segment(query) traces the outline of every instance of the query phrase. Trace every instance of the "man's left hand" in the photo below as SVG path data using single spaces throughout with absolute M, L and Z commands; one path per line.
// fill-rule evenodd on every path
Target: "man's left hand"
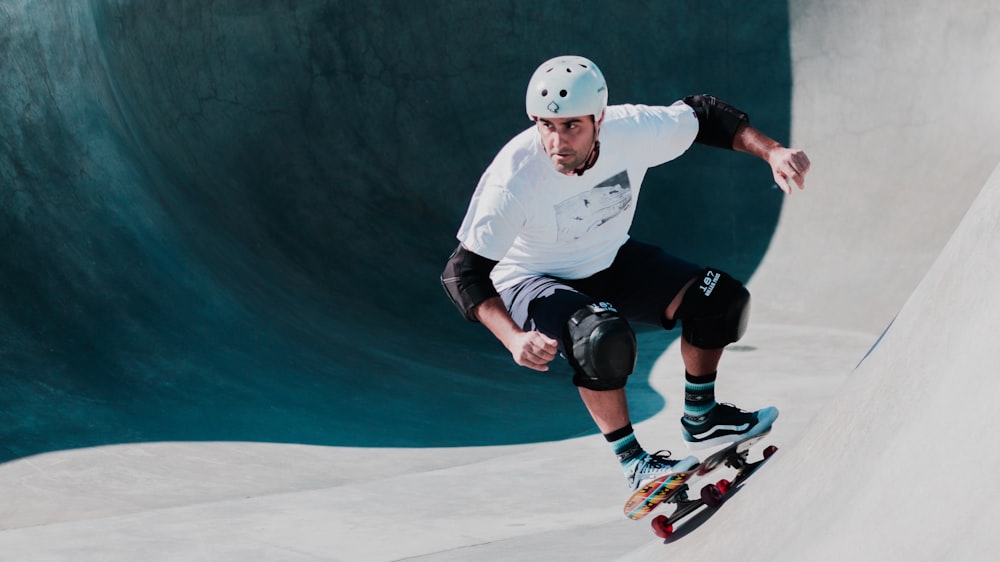
M 791 194 L 793 190 L 792 186 L 795 185 L 800 190 L 805 188 L 805 177 L 810 168 L 811 164 L 805 152 L 800 149 L 795 149 L 781 147 L 773 149 L 767 158 L 771 167 L 776 185 L 787 194 Z

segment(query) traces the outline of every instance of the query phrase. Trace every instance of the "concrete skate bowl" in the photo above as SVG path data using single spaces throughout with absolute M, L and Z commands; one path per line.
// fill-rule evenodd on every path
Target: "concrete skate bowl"
M 0 454 L 3 461 L 53 450 L 142 441 L 215 440 L 371 446 L 451 446 L 551 440 L 593 431 L 562 366 L 544 377 L 518 368 L 485 330 L 465 324 L 445 299 L 437 279 L 477 177 L 501 144 L 528 125 L 521 108 L 526 77 L 541 60 L 560 53 L 588 54 L 604 68 L 613 102 L 669 103 L 689 93 L 711 92 L 749 111 L 758 127 L 787 142 L 790 128 L 790 73 L 787 8 L 783 2 L 729 3 L 723 11 L 694 1 L 661 6 L 629 1 L 582 18 L 578 2 L 477 4 L 365 2 L 15 1 L 0 6 Z M 745 278 L 754 272 L 770 241 L 782 203 L 764 165 L 746 156 L 698 147 L 682 160 L 647 176 L 634 234 L 694 260 L 715 263 Z M 673 336 L 644 331 L 641 365 L 632 383 L 635 418 L 650 417 L 664 401 L 646 385 L 646 371 Z

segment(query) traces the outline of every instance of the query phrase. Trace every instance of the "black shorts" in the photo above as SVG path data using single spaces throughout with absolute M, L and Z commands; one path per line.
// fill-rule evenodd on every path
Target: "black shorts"
M 499 293 L 515 322 L 524 330 L 536 330 L 559 341 L 559 350 L 565 355 L 564 339 L 567 322 L 572 314 L 587 304 L 603 302 L 609 303 L 621 314 L 631 322 L 672 329 L 675 323 L 666 319 L 665 312 L 671 302 L 686 284 L 700 273 L 704 268 L 668 254 L 658 247 L 630 239 L 620 249 L 611 266 L 588 278 L 570 280 L 546 276 L 532 277 Z

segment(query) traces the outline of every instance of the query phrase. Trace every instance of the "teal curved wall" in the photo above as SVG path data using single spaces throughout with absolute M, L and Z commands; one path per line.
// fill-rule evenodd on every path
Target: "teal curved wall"
M 754 124 L 784 142 L 789 132 L 791 81 L 785 2 L 476 2 L 196 1 L 8 1 L 0 10 L 0 461 L 61 449 L 140 441 L 243 440 L 354 446 L 462 446 L 560 439 L 594 431 L 563 365 L 544 375 L 518 368 L 484 329 L 465 323 L 444 297 L 437 279 L 479 173 L 508 139 L 528 125 L 522 109 L 525 82 L 537 63 L 555 54 L 576 53 L 594 58 L 608 78 L 611 102 L 669 103 L 689 93 L 710 92 L 748 111 Z M 764 164 L 744 155 L 695 146 L 684 158 L 648 174 L 633 234 L 695 261 L 712 263 L 747 278 L 759 263 L 773 232 L 782 201 Z M 663 400 L 646 385 L 649 367 L 676 334 L 643 331 L 640 367 L 629 386 L 636 420 L 663 408 Z

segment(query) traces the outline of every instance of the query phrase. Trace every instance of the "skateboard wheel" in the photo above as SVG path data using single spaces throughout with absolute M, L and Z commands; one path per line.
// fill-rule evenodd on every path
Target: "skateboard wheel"
M 703 487 L 701 491 L 701 498 L 703 503 L 710 508 L 718 507 L 722 503 L 724 494 L 717 485 L 710 484 Z
M 763 457 L 766 459 L 770 458 L 773 454 L 777 452 L 778 449 L 779 448 L 773 445 L 771 445 L 764 449 L 763 453 Z
M 723 479 L 716 483 L 716 487 L 723 495 L 727 493 L 731 487 L 731 481 Z
M 655 535 L 663 539 L 669 538 L 673 533 L 673 527 L 669 523 L 668 518 L 664 515 L 658 515 L 652 519 L 651 526 Z

